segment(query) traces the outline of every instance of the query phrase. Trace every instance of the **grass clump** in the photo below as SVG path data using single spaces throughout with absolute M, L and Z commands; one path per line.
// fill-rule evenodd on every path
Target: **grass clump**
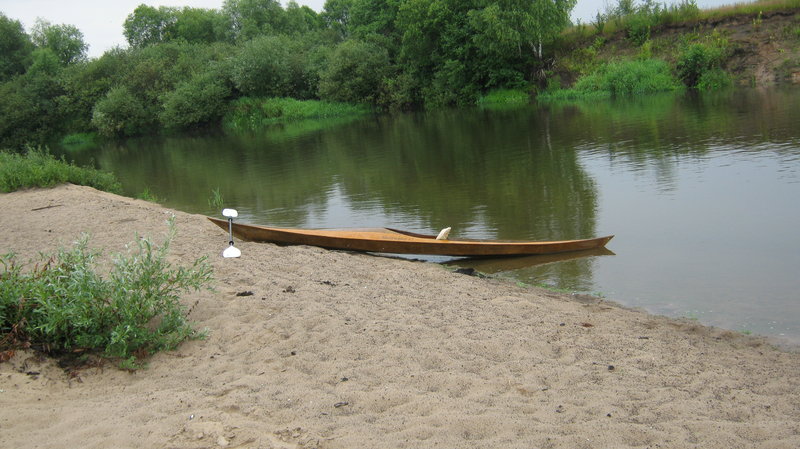
M 478 106 L 499 105 L 517 105 L 528 104 L 530 101 L 530 96 L 525 90 L 519 89 L 496 89 L 489 92 L 485 95 L 479 98 L 477 102 Z
M 539 99 L 543 101 L 569 100 L 628 95 L 676 90 L 681 86 L 672 75 L 666 62 L 655 59 L 638 60 L 606 63 L 593 72 L 579 79 L 572 89 L 558 89 L 546 91 L 539 95 Z
M 594 33 L 601 36 L 610 36 L 622 31 L 627 39 L 635 45 L 641 45 L 649 39 L 652 30 L 666 25 L 693 21 L 702 18 L 704 11 L 699 9 L 695 0 L 684 0 L 668 5 L 652 0 L 643 0 L 639 2 L 632 0 L 617 0 L 616 3 L 611 2 L 607 4 L 604 12 L 598 11 L 593 22 Z M 565 32 L 565 38 L 574 40 L 587 37 L 585 31 L 589 27 L 575 27 Z
M 96 133 L 71 133 L 62 138 L 60 143 L 62 147 L 71 152 L 81 151 L 97 147 L 98 137 Z
M 257 98 L 243 97 L 234 102 L 229 113 L 224 118 L 224 126 L 229 129 L 240 130 L 256 130 L 270 125 L 287 123 L 311 119 L 323 119 L 363 115 L 371 112 L 367 106 L 344 103 L 313 100 L 298 100 L 290 98 Z
M 170 243 L 175 234 L 174 220 L 170 220 L 168 234 L 162 246 L 153 245 L 148 238 L 137 239 L 128 252 L 114 255 L 112 269 L 106 279 L 96 271 L 95 260 L 100 253 L 88 249 L 88 237 L 84 236 L 70 248 L 61 248 L 53 255 L 42 255 L 40 260 L 31 270 L 24 270 L 12 253 L 0 258 L 0 351 L 19 347 L 33 347 L 55 355 L 80 352 L 96 352 L 105 357 L 122 359 L 125 366 L 136 367 L 138 359 L 158 351 L 172 349 L 185 339 L 200 336 L 187 320 L 187 309 L 178 301 L 181 292 L 208 288 L 213 275 L 205 257 L 195 260 L 190 267 L 173 267 L 166 259 Z
M 800 0 L 767 0 L 731 2 L 731 4 L 709 9 L 699 9 L 696 0 L 681 0 L 668 5 L 652 0 L 618 0 L 607 4 L 604 12 L 598 11 L 591 27 L 580 24 L 565 31 L 563 37 L 568 42 L 575 42 L 594 35 L 610 36 L 623 31 L 625 36 L 633 45 L 641 45 L 649 39 L 652 31 L 673 24 L 684 24 L 688 25 L 705 21 L 719 20 L 731 17 L 750 17 L 755 28 L 759 28 L 763 17 L 776 11 L 789 11 L 800 8 Z
M 211 191 L 211 195 L 208 199 L 208 204 L 210 209 L 219 211 L 224 208 L 224 199 L 219 186 Z
M 119 194 L 123 192 L 121 186 L 113 174 L 86 167 L 79 167 L 67 162 L 63 158 L 57 159 L 45 150 L 29 148 L 25 154 L 19 154 L 7 152 L 0 152 L 0 192 L 10 192 L 24 188 L 39 187 L 48 187 L 67 182 L 75 184 L 88 186 L 101 190 Z
M 146 186 L 142 192 L 135 197 L 135 198 L 154 203 L 160 203 L 164 201 L 164 200 L 151 191 L 149 187 Z
M 703 41 L 687 43 L 683 45 L 677 59 L 676 66 L 679 78 L 689 87 L 707 90 L 727 87 L 732 84 L 730 76 L 721 68 L 730 51 L 727 39 L 715 33 Z

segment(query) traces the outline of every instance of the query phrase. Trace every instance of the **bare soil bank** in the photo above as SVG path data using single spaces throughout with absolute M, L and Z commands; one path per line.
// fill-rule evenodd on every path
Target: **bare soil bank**
M 175 214 L 178 232 L 171 255 L 176 263 L 207 255 L 214 265 L 217 291 L 186 296 L 193 320 L 209 330 L 209 337 L 151 358 L 148 369 L 129 374 L 109 364 L 68 375 L 52 361 L 24 351 L 0 366 L 0 447 L 327 448 L 582 448 L 615 447 L 791 448 L 800 447 L 800 354 L 771 348 L 764 340 L 626 309 L 598 299 L 583 300 L 499 281 L 455 274 L 437 265 L 310 248 L 236 242 L 243 252 L 242 259 L 221 259 L 228 236 L 204 218 L 70 184 L 47 190 L 33 190 L 0 195 L 0 251 L 31 257 L 91 233 L 90 245 L 117 253 L 138 234 L 159 238 L 166 230 L 165 218 Z
M 653 56 L 674 62 L 681 39 L 706 36 L 710 35 L 716 31 L 720 37 L 727 39 L 730 54 L 723 68 L 733 76 L 737 85 L 755 87 L 779 85 L 800 85 L 800 9 L 787 9 L 758 14 L 746 14 L 677 24 L 651 29 L 651 45 Z M 619 31 L 612 36 L 606 36 L 606 42 L 598 51 L 598 59 L 605 60 L 636 57 L 641 49 L 633 44 L 625 37 L 624 31 Z M 561 73 L 562 78 L 574 82 L 578 75 L 574 73 Z M 579 46 L 588 46 L 593 44 L 595 36 L 581 42 Z

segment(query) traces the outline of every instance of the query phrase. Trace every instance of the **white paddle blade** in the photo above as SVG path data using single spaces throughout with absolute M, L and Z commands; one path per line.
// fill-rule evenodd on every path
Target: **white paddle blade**
M 238 214 L 237 210 L 233 209 L 229 209 L 227 208 L 222 210 L 222 215 L 228 218 L 237 218 Z
M 239 258 L 241 255 L 241 251 L 237 248 L 236 247 L 231 245 L 223 251 L 223 257 L 226 258 Z

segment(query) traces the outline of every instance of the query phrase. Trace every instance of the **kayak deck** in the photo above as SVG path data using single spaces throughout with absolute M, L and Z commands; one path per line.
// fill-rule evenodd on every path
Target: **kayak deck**
M 420 234 L 388 228 L 346 229 L 342 230 L 277 228 L 254 225 L 234 223 L 232 227 L 233 234 L 240 239 L 248 241 L 316 246 L 331 249 L 385 253 L 479 257 L 491 257 L 544 254 L 552 254 L 601 248 L 614 236 L 608 236 L 590 239 L 559 241 L 532 241 L 457 239 L 437 240 L 435 236 Z M 228 230 L 228 221 L 209 217 L 207 218 L 224 230 Z

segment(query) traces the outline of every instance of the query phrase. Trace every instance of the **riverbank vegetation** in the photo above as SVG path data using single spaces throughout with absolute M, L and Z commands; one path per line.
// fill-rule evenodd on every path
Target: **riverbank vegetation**
M 187 320 L 187 308 L 178 300 L 182 292 L 209 288 L 212 272 L 205 258 L 198 259 L 189 267 L 174 267 L 166 260 L 170 243 L 174 236 L 174 223 L 170 221 L 169 232 L 163 244 L 155 246 L 148 238 L 137 238 L 130 252 L 114 255 L 110 274 L 104 278 L 99 274 L 96 260 L 101 254 L 88 248 L 88 236 L 84 236 L 70 248 L 61 248 L 52 255 L 45 254 L 32 268 L 24 268 L 14 254 L 0 255 L 0 354 L 13 353 L 14 349 L 31 347 L 55 355 L 84 355 L 97 354 L 122 361 L 122 366 L 129 369 L 138 368 L 140 358 L 158 351 L 172 349 L 185 339 L 203 336 Z
M 0 192 L 10 192 L 24 188 L 41 187 L 50 187 L 63 183 L 70 183 L 88 186 L 101 190 L 119 194 L 122 190 L 121 185 L 113 174 L 86 167 L 81 167 L 68 163 L 63 159 L 57 159 L 43 150 L 29 147 L 24 155 L 7 151 L 0 151 Z
M 81 34 L 74 27 L 40 22 L 37 26 L 53 39 L 43 40 L 25 32 L 19 21 L 0 15 L 3 51 L 11 56 L 0 70 L 0 96 L 6 99 L 0 107 L 0 146 L 18 147 L 27 142 L 42 143 L 55 136 L 88 131 L 114 138 L 218 125 L 240 98 L 287 98 L 367 105 L 382 110 L 474 104 L 480 94 L 492 88 L 526 86 L 535 68 L 543 66 L 546 48 L 569 23 L 569 15 L 575 0 L 544 2 L 461 0 L 328 0 L 321 14 L 292 2 L 284 9 L 277 0 L 226 0 L 219 9 L 138 6 L 122 25 L 129 47 L 112 49 L 97 59 L 88 59 Z
M 495 89 L 478 98 L 477 103 L 479 106 L 502 105 L 512 105 L 527 104 L 530 100 L 528 92 L 523 89 Z
M 652 1 L 619 0 L 597 16 L 593 24 L 570 24 L 569 16 L 576 0 L 537 2 L 514 0 L 328 0 L 320 13 L 291 2 L 284 8 L 277 0 L 225 0 L 220 9 L 138 6 L 122 25 L 129 47 L 111 49 L 98 58 L 88 58 L 82 33 L 73 26 L 39 21 L 28 33 L 18 21 L 0 14 L 0 99 L 0 146 L 19 149 L 26 144 L 42 144 L 67 135 L 118 138 L 219 126 L 222 122 L 239 124 L 230 129 L 267 125 L 299 118 L 362 113 L 364 108 L 387 111 L 506 102 L 509 92 L 525 92 L 530 96 L 547 89 L 552 98 L 556 89 L 573 87 L 583 93 L 589 85 L 602 87 L 603 95 L 671 89 L 678 82 L 690 88 L 710 89 L 742 83 L 737 60 L 752 52 L 716 26 L 732 17 L 755 31 L 770 33 L 772 41 L 794 42 L 794 47 L 785 46 L 781 69 L 786 73 L 800 70 L 798 0 L 759 1 L 751 5 L 708 11 L 699 10 L 693 0 L 666 7 Z M 783 30 L 766 27 L 774 13 L 789 17 Z M 622 68 L 637 68 L 636 80 L 613 75 Z
M 639 60 L 618 62 L 610 62 L 602 65 L 592 72 L 579 79 L 572 88 L 547 90 L 539 95 L 539 99 L 545 101 L 608 97 L 618 95 L 645 94 L 679 89 L 681 86 L 672 74 L 668 65 L 665 61 L 654 59 Z
M 692 0 L 685 0 L 667 7 L 651 0 L 636 2 L 632 0 L 618 0 L 617 5 L 609 5 L 604 12 L 598 12 L 594 22 L 587 24 L 577 24 L 564 31 L 554 46 L 554 62 L 550 75 L 550 87 L 575 87 L 580 78 L 604 71 L 608 64 L 623 61 L 657 59 L 667 63 L 674 78 L 686 87 L 701 90 L 712 90 L 736 86 L 758 86 L 800 82 L 800 0 L 764 0 L 701 11 Z
M 175 226 L 170 222 L 168 235 L 160 246 L 147 239 L 137 238 L 130 252 L 112 256 L 113 266 L 108 277 L 102 278 L 96 265 L 100 253 L 89 249 L 86 235 L 70 248 L 62 248 L 53 254 L 42 255 L 33 267 L 28 267 L 13 254 L 0 254 L 0 355 L 12 353 L 17 348 L 33 347 L 56 355 L 81 355 L 96 354 L 121 360 L 126 368 L 137 368 L 139 359 L 157 351 L 171 349 L 185 339 L 201 336 L 187 320 L 187 308 L 178 300 L 181 292 L 208 288 L 212 273 L 205 259 L 196 259 L 190 267 L 174 267 L 166 259 L 170 243 L 174 236 Z M 30 187 L 47 187 L 66 182 L 94 187 L 99 190 L 121 193 L 120 185 L 113 175 L 90 168 L 78 167 L 41 150 L 29 148 L 25 154 L 0 152 L 0 192 L 9 192 Z
M 325 119 L 341 117 L 350 117 L 368 114 L 371 110 L 368 105 L 312 100 L 298 100 L 290 98 L 258 98 L 242 97 L 232 102 L 226 115 L 223 120 L 223 128 L 238 131 L 257 130 L 269 125 L 281 123 L 286 123 L 310 119 Z

